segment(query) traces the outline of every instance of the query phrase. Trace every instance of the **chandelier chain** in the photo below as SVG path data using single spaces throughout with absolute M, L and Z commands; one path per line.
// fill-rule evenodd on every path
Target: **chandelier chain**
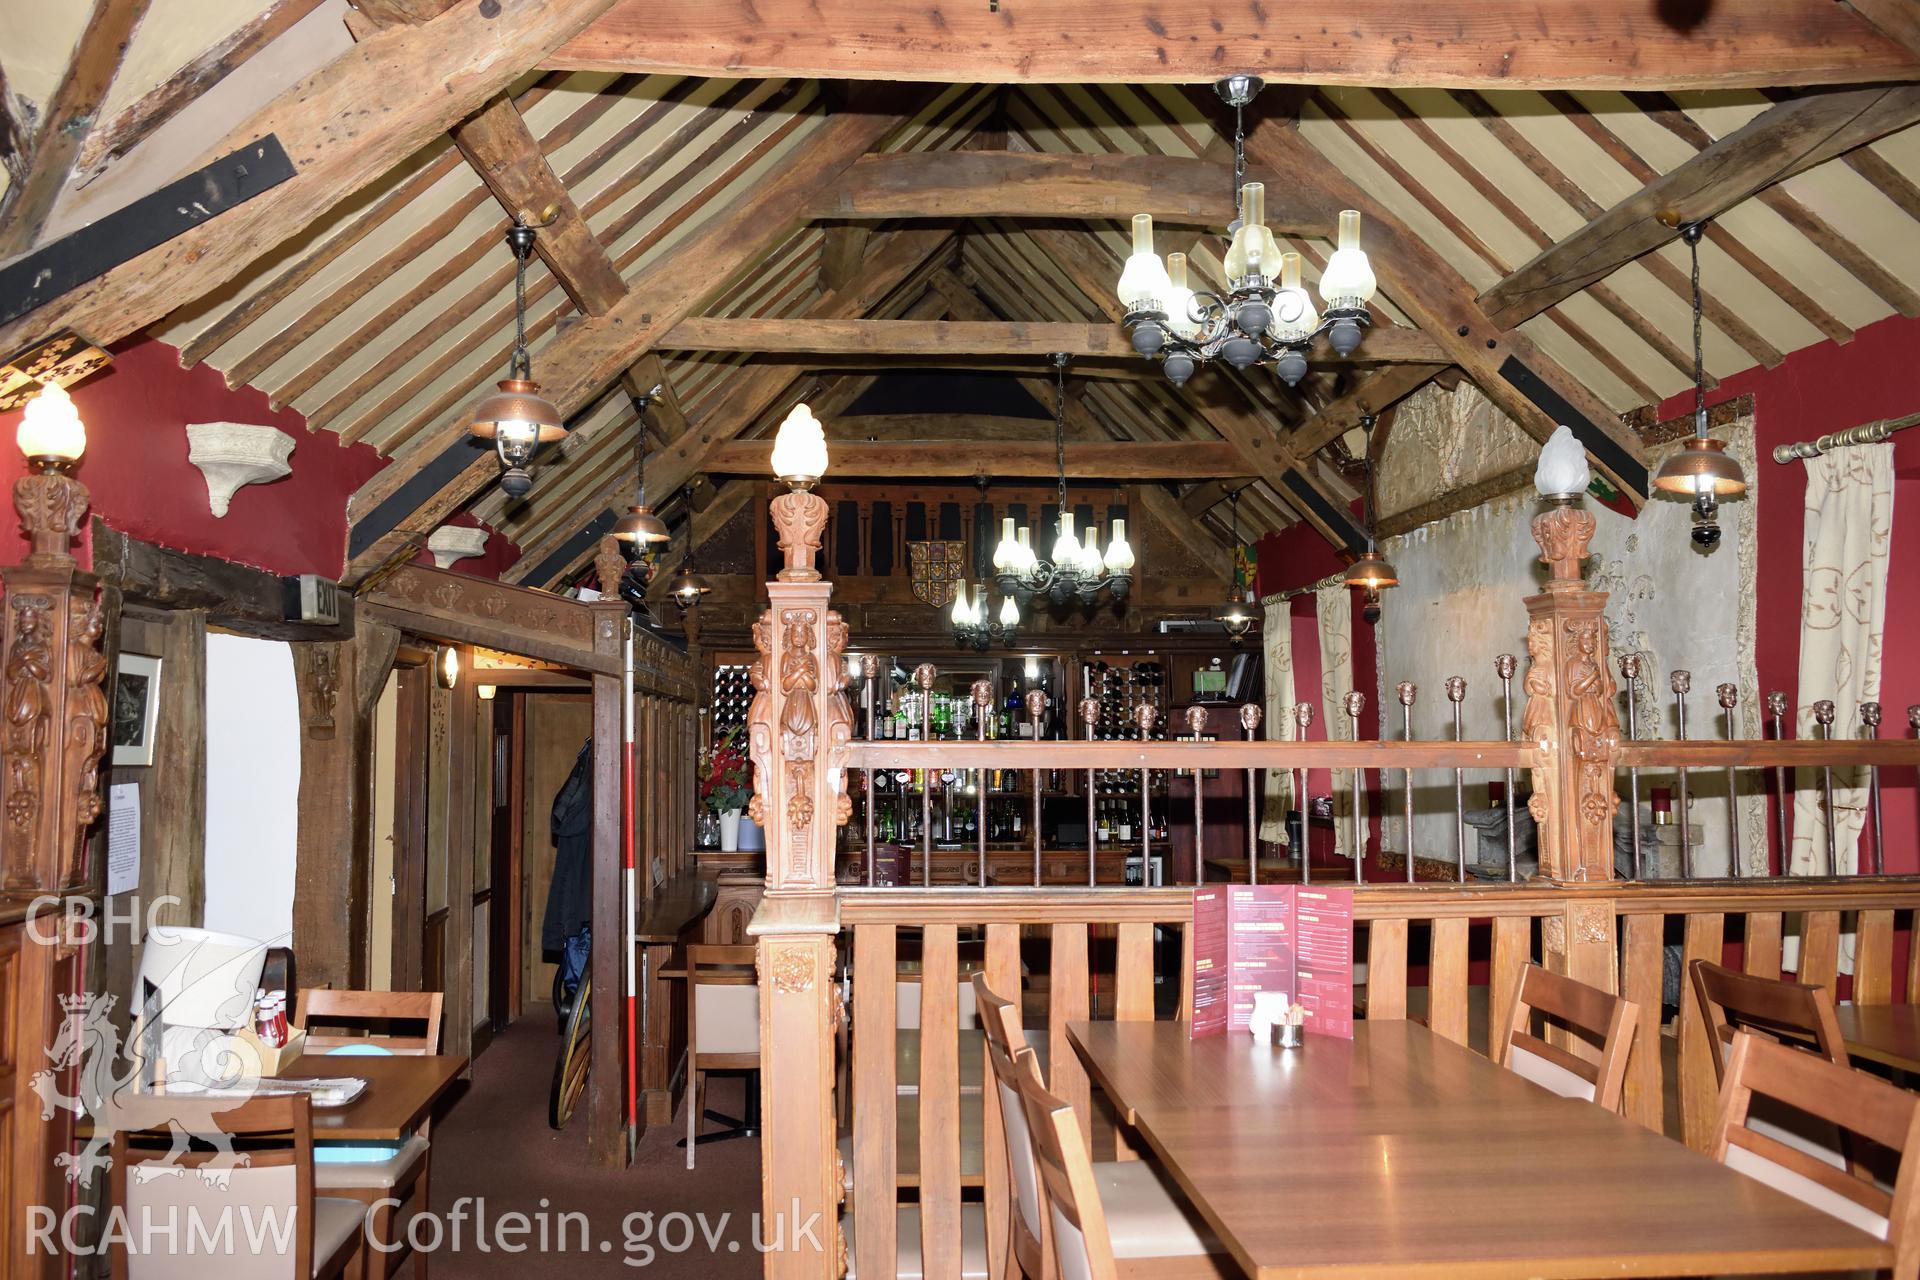
M 1056 403 L 1055 426 L 1056 462 L 1058 479 L 1059 509 L 1063 514 L 1067 509 L 1066 483 L 1064 455 L 1065 377 L 1065 360 L 1060 360 L 1055 363 L 1056 381 Z
M 511 360 L 511 371 L 516 378 L 531 379 L 531 363 L 526 344 L 525 311 L 525 280 L 528 255 L 516 251 L 515 292 L 515 345 Z
M 1694 373 L 1694 401 L 1697 436 L 1704 436 L 1706 432 L 1703 341 L 1703 313 L 1700 277 L 1699 243 L 1705 225 L 1695 222 L 1686 228 L 1684 234 L 1690 249 L 1690 263 Z
M 1236 211 L 1236 223 L 1244 220 L 1245 213 L 1242 192 L 1245 172 L 1244 121 L 1244 106 L 1235 104 L 1234 175 L 1233 200 Z

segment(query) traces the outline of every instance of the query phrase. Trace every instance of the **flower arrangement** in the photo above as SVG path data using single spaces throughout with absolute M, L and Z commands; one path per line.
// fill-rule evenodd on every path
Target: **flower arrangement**
M 751 796 L 750 765 L 745 752 L 735 741 L 740 729 L 736 726 L 708 753 L 699 786 L 699 798 L 707 808 L 716 813 L 723 813 L 745 809 Z

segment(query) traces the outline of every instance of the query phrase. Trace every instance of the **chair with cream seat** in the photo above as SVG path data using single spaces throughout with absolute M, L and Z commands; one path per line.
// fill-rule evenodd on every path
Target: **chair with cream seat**
M 1920 1142 L 1920 1095 L 1745 1030 L 1733 1033 L 1709 1153 L 1721 1163 L 1892 1244 L 1896 1253 L 1892 1273 L 1896 1280 L 1920 1278 L 1920 1173 L 1906 1157 Z M 1761 1098 L 1789 1107 L 1892 1152 L 1900 1161 L 1891 1190 L 1759 1131 L 1750 1122 L 1753 1106 Z
M 1530 964 L 1523 969 L 1506 1035 L 1495 1046 L 1496 1062 L 1533 1083 L 1562 1096 L 1589 1101 L 1615 1112 L 1621 1108 L 1627 1062 L 1634 1038 L 1638 1007 L 1624 998 Z M 1598 1061 L 1588 1061 L 1532 1033 L 1532 1015 L 1535 1011 L 1582 1036 L 1598 1049 Z
M 412 1252 L 414 1275 L 424 1277 L 429 1269 L 427 1255 L 407 1247 L 408 1226 L 428 1205 L 431 1117 L 425 1118 L 414 1133 L 400 1143 L 381 1146 L 320 1144 L 315 1148 L 314 1183 L 325 1194 L 353 1198 L 368 1208 L 370 1235 L 389 1247 L 369 1252 L 355 1271 L 384 1279 Z M 304 1052 L 334 1055 L 373 1055 L 422 1056 L 438 1053 L 444 997 L 441 992 L 392 992 L 310 988 L 297 992 L 293 1023 L 307 1033 Z
M 1087 1167 L 1089 1192 L 1103 1205 L 1104 1244 L 1123 1273 L 1151 1276 L 1207 1276 L 1239 1274 L 1223 1247 L 1147 1161 L 1090 1162 L 1082 1144 L 1075 1147 Z M 1017 1008 L 993 992 L 978 974 L 974 978 L 990 1068 L 998 1094 L 1008 1164 L 1009 1234 L 1007 1273 L 1036 1280 L 1043 1275 L 1051 1226 L 1028 1109 L 1021 1100 L 1022 1084 L 1044 1092 L 1038 1061 L 1019 1025 Z
M 760 1067 L 759 999 L 755 946 L 697 944 L 686 947 L 687 1000 L 687 1137 L 687 1168 L 694 1169 L 696 1142 L 756 1136 L 758 1129 L 756 1110 L 758 1102 L 757 1073 Z M 756 1074 L 748 1078 L 744 1119 L 738 1120 L 705 1110 L 707 1073 L 712 1070 L 748 1071 Z M 728 1123 L 728 1128 L 701 1138 L 700 1121 L 709 1118 Z
M 243 1275 L 271 1280 L 326 1280 L 349 1273 L 363 1253 L 363 1204 L 348 1198 L 315 1194 L 310 1098 L 303 1094 L 260 1095 L 243 1101 L 198 1099 L 183 1094 L 135 1094 L 122 1097 L 121 1127 L 113 1139 L 110 1188 L 113 1204 L 124 1212 L 129 1228 L 108 1238 L 113 1280 L 205 1280 L 212 1276 Z M 190 1150 L 189 1139 L 211 1149 L 223 1134 L 226 1146 L 242 1139 L 247 1149 L 233 1157 L 218 1149 Z M 142 1223 L 179 1225 L 158 1238 L 142 1230 Z M 198 1176 L 204 1165 L 224 1173 L 224 1180 Z

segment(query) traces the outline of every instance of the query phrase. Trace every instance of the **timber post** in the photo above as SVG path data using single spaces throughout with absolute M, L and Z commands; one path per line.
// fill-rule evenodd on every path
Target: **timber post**
M 757 948 L 761 1057 L 763 1230 L 781 1240 L 766 1257 L 767 1277 L 838 1278 L 846 1268 L 838 1218 L 842 1186 L 833 1102 L 836 1018 L 842 1016 L 833 985 L 839 912 L 835 892 L 834 830 L 847 819 L 851 803 L 839 784 L 851 731 L 851 711 L 844 694 L 846 626 L 828 606 L 832 588 L 814 567 L 828 513 L 826 501 L 811 492 L 797 491 L 775 497 L 770 508 L 786 563 L 768 589 L 770 606 L 752 630 L 758 656 L 750 672 L 756 693 L 749 715 L 749 753 L 756 777 L 750 813 L 766 832 L 766 893 L 748 931 Z
M 1526 598 L 1528 667 L 1522 735 L 1540 749 L 1529 808 L 1537 824 L 1540 878 L 1569 883 L 1613 878 L 1614 756 L 1620 736 L 1604 609 L 1608 594 L 1587 588 L 1581 571 L 1597 526 L 1593 514 L 1571 504 L 1557 504 L 1534 518 L 1531 529 L 1550 574 L 1543 593 Z M 1563 914 L 1542 919 L 1543 957 L 1548 968 L 1611 992 L 1617 988 L 1613 903 L 1570 898 Z
M 597 1166 L 623 1168 L 631 1164 L 632 1151 L 626 1106 L 624 975 L 626 971 L 627 925 L 625 906 L 629 878 L 622 867 L 622 823 L 628 821 L 624 801 L 624 684 L 614 665 L 621 656 L 630 609 L 617 590 L 626 564 L 613 537 L 602 537 L 595 561 L 602 583 L 601 599 L 591 604 L 591 645 L 596 656 L 610 661 L 592 675 L 592 793 L 595 797 L 592 832 L 591 999 L 591 1067 L 588 1106 L 590 1156 Z

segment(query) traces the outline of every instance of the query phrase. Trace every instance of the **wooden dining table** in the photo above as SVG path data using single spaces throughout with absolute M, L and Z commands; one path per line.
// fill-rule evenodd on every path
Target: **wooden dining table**
M 468 1064 L 466 1058 L 458 1055 L 394 1056 L 302 1054 L 284 1065 L 276 1075 L 291 1079 L 362 1078 L 368 1085 L 355 1100 L 341 1107 L 315 1107 L 311 1110 L 313 1139 L 373 1142 L 401 1141 L 425 1122 Z
M 1876 1062 L 1903 1071 L 1920 1074 L 1920 1006 L 1909 1004 L 1885 1004 L 1863 1005 L 1849 1003 L 1836 1006 L 1836 1018 L 1843 1042 L 1854 1058 Z
M 1067 1035 L 1087 1069 L 1251 1277 L 1466 1276 L 1515 1277 L 1661 1276 L 1869 1269 L 1890 1265 L 1891 1248 L 1877 1239 L 1608 1111 L 1548 1093 L 1411 1021 L 1360 1022 L 1351 1041 L 1311 1035 L 1299 1051 L 1257 1045 L 1243 1032 L 1191 1040 L 1187 1023 L 1071 1022 Z

